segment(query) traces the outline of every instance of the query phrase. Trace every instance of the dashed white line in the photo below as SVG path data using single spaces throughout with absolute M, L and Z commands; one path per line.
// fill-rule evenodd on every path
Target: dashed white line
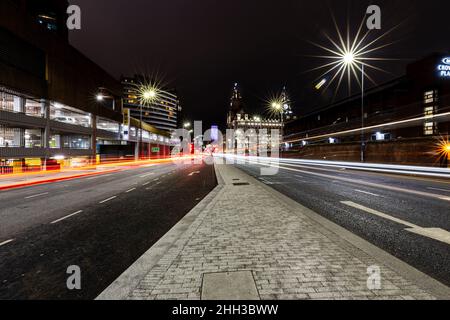
M 80 210 L 64 217 L 59 219 L 52 222 L 51 223 L 51 224 L 55 224 L 67 219 L 74 216 L 79 214 L 83 212 L 83 210 Z
M 152 180 L 156 182 L 157 181 L 159 181 L 159 178 L 155 178 L 157 179 Z
M 87 180 L 91 180 L 101 178 L 112 176 L 112 174 L 108 174 L 102 175 L 101 174 L 99 175 L 85 179 Z
M 145 186 L 146 186 L 150 184 L 152 182 L 147 182 L 142 185 Z
M 116 198 L 118 197 L 116 196 L 112 196 L 114 197 L 111 197 L 100 202 L 99 203 L 99 204 L 103 204 Z
M 124 193 L 129 193 L 137 189 L 135 188 L 133 188 L 129 190 Z
M 382 196 L 374 193 L 373 193 L 361 190 L 356 189 L 353 191 L 357 191 L 356 192 L 365 194 L 377 197 L 381 197 Z
M 85 180 L 91 180 L 101 178 L 99 176 L 96 176 L 88 178 Z
M 153 172 L 149 173 L 139 176 L 141 177 L 139 178 L 145 178 L 151 175 L 155 175 L 154 174 Z
M 9 239 L 11 240 L 7 240 L 5 241 L 0 243 L 0 247 L 10 243 L 14 241 L 14 239 Z
M 426 192 L 408 189 L 392 186 L 369 182 L 361 180 L 342 177 L 338 177 L 314 172 L 297 169 L 292 168 L 283 166 L 275 166 L 268 164 L 267 166 L 275 168 L 279 168 L 290 171 L 302 173 L 304 174 L 317 176 L 330 179 L 335 179 L 331 182 L 339 182 L 343 181 L 346 182 L 359 184 L 365 186 L 383 189 L 391 191 L 407 193 L 422 196 L 438 199 L 446 201 L 450 201 L 450 197 L 444 197 L 446 196 Z M 260 163 L 249 160 L 249 163 L 260 165 Z
M 30 199 L 42 196 L 47 195 L 50 193 L 48 192 L 44 193 L 43 193 L 30 196 L 24 198 L 26 199 Z

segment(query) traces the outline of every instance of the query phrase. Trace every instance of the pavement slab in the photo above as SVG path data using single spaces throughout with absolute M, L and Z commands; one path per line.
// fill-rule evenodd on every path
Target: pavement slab
M 337 300 L 348 299 L 386 299 L 419 300 L 450 299 L 450 289 L 367 242 L 310 211 L 231 165 L 215 165 L 219 186 L 189 214 L 180 223 L 183 227 L 175 227 L 140 259 L 140 267 L 133 266 L 113 283 L 98 299 L 165 300 L 197 300 L 225 296 L 220 294 L 225 289 L 218 280 L 215 293 L 209 277 L 213 274 L 241 273 L 252 276 L 260 300 L 325 299 Z M 203 291 L 206 278 L 208 287 L 206 297 Z

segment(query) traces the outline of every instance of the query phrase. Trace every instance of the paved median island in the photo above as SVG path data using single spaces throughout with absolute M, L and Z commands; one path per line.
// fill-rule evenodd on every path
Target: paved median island
M 450 289 L 397 259 L 254 179 L 233 166 L 217 165 L 216 170 L 219 186 L 210 194 L 177 225 L 97 298 L 100 299 L 135 299 L 140 300 L 179 299 L 209 300 L 338 299 L 450 299 Z

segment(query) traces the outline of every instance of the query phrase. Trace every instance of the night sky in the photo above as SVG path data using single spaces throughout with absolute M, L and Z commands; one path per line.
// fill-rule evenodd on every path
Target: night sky
M 240 82 L 249 113 L 264 115 L 265 99 L 286 85 L 293 101 L 296 113 L 303 114 L 331 101 L 333 97 L 332 90 L 325 94 L 313 91 L 314 80 L 320 73 L 306 71 L 321 64 L 324 60 L 308 56 L 325 53 L 307 42 L 311 41 L 328 45 L 324 32 L 336 37 L 329 9 L 334 12 L 340 26 L 344 28 L 349 16 L 352 33 L 356 30 L 370 1 L 320 0 L 311 1 L 293 0 L 106 0 L 70 0 L 74 4 L 78 4 L 82 10 L 82 31 L 71 31 L 71 43 L 77 48 L 115 77 L 137 73 L 157 74 L 160 80 L 170 87 L 176 87 L 182 103 L 186 120 L 204 120 L 205 127 L 214 124 L 224 125 L 233 83 Z M 399 41 L 391 46 L 378 52 L 373 56 L 402 59 L 376 64 L 393 73 L 387 75 L 377 72 L 371 74 L 378 83 L 403 74 L 406 63 L 436 51 L 449 51 L 449 26 L 450 0 L 388 0 L 374 2 L 381 6 L 383 15 L 383 30 L 373 32 L 370 37 L 375 37 L 395 25 L 402 23 L 396 30 L 380 42 Z

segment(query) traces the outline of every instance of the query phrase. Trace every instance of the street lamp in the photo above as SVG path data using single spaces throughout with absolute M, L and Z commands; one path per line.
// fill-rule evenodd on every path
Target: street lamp
M 191 123 L 190 122 L 186 122 L 184 125 L 185 130 L 186 129 L 191 128 Z
M 361 162 L 365 162 L 365 131 L 364 126 L 365 122 L 364 105 L 365 78 L 375 85 L 377 84 L 366 71 L 366 67 L 373 70 L 385 72 L 383 69 L 372 64 L 375 61 L 387 61 L 396 59 L 382 58 L 371 55 L 375 52 L 392 45 L 394 42 L 380 44 L 379 42 L 396 29 L 399 25 L 394 26 L 379 36 L 372 40 L 368 40 L 369 30 L 362 32 L 366 23 L 366 16 L 364 16 L 358 29 L 353 39 L 350 33 L 350 23 L 347 24 L 347 36 L 340 30 L 333 13 L 332 18 L 337 34 L 337 40 L 326 34 L 325 35 L 330 42 L 328 46 L 317 44 L 311 41 L 310 43 L 326 52 L 326 55 L 317 55 L 311 56 L 321 59 L 325 59 L 329 61 L 308 71 L 326 69 L 317 79 L 323 79 L 315 86 L 318 91 L 326 82 L 325 92 L 335 80 L 337 83 L 334 95 L 335 98 L 345 77 L 347 78 L 349 94 L 351 96 L 351 84 L 354 76 L 361 88 Z M 359 72 L 361 72 L 361 82 L 359 76 Z
M 272 109 L 274 113 L 278 113 L 280 114 L 281 124 L 281 143 L 283 143 L 284 137 L 284 107 L 281 101 L 273 101 L 271 105 Z
M 354 70 L 356 66 L 361 72 L 361 151 L 360 158 L 361 162 L 365 162 L 365 149 L 366 145 L 365 140 L 365 120 L 364 105 L 365 75 L 365 63 L 357 60 L 356 54 L 353 50 L 346 51 L 342 56 L 342 63 L 348 70 L 352 69 Z
M 140 127 L 139 150 L 139 159 L 140 159 L 143 152 L 143 109 L 144 105 L 146 106 L 150 106 L 154 101 L 158 97 L 159 91 L 156 87 L 149 85 L 141 85 L 138 90 L 139 97 L 140 103 Z

